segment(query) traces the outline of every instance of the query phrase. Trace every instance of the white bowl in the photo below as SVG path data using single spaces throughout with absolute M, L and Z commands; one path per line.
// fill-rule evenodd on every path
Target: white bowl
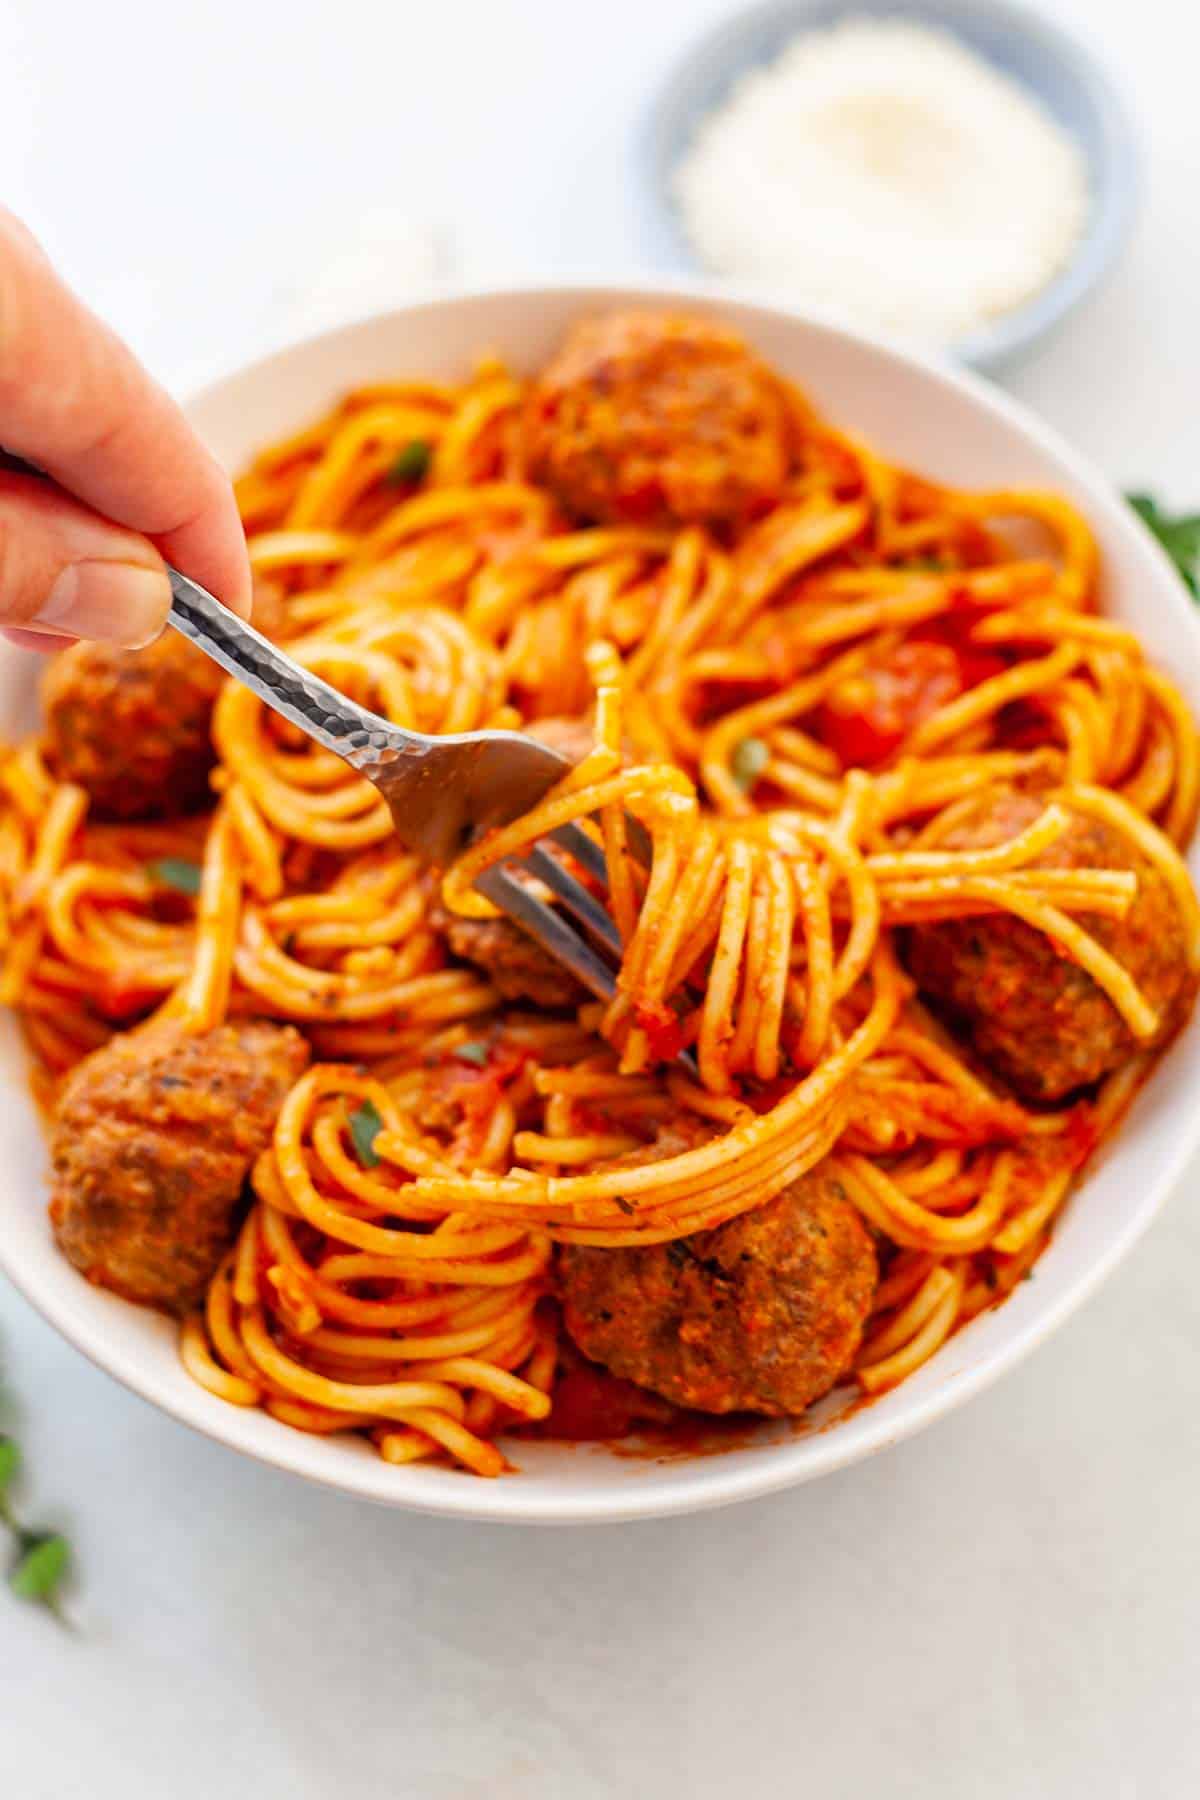
M 1071 1200 L 1033 1281 L 959 1333 L 909 1381 L 862 1409 L 826 1405 L 801 1426 L 771 1425 L 720 1454 L 632 1458 L 599 1445 L 514 1444 L 519 1473 L 491 1482 L 445 1467 L 390 1468 L 360 1442 L 303 1436 L 261 1413 L 229 1407 L 195 1385 L 180 1366 L 172 1325 L 88 1285 L 57 1255 L 45 1210 L 45 1155 L 16 1030 L 6 1019 L 0 1039 L 0 1156 L 8 1172 L 0 1202 L 0 1260 L 17 1287 L 73 1344 L 133 1390 L 209 1436 L 280 1468 L 375 1501 L 445 1515 L 536 1523 L 596 1522 L 677 1513 L 749 1498 L 816 1477 L 897 1442 L 975 1394 L 1044 1339 L 1118 1263 L 1158 1208 L 1200 1140 L 1200 1030 L 1189 1030 L 1166 1056 L 1115 1139 Z M 867 436 L 891 458 L 957 485 L 1055 488 L 1079 504 L 1092 522 L 1104 558 L 1104 608 L 1131 625 L 1200 714 L 1200 627 L 1184 590 L 1155 544 L 1102 476 L 1012 401 L 968 375 L 808 317 L 657 281 L 644 287 L 546 287 L 445 298 L 351 324 L 272 355 L 216 383 L 194 400 L 191 417 L 231 469 L 259 446 L 302 425 L 349 386 L 390 374 L 461 375 L 481 349 L 498 349 L 520 369 L 538 365 L 580 313 L 670 300 L 731 322 L 768 360 L 802 384 L 833 420 Z M 27 723 L 32 670 L 20 652 L 6 651 L 0 664 L 0 735 Z

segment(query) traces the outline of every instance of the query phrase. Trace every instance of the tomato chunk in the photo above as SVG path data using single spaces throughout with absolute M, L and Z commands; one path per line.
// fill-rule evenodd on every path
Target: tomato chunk
M 953 649 L 958 659 L 962 690 L 968 690 L 1004 671 L 1009 665 L 1008 660 L 993 648 L 975 643 L 971 635 L 976 624 L 987 615 L 988 609 L 964 596 L 954 599 L 947 613 L 916 627 L 910 635 L 910 641 L 948 645 Z
M 957 651 L 947 644 L 910 641 L 900 645 L 885 664 L 867 666 L 843 678 L 827 694 L 816 715 L 817 736 L 835 752 L 844 767 L 872 768 L 886 761 L 922 721 L 964 691 Z
M 990 649 L 972 644 L 969 633 L 977 613 L 965 609 L 920 627 L 883 662 L 868 665 L 841 680 L 829 693 L 818 710 L 815 722 L 818 735 L 838 756 L 844 767 L 874 768 L 894 754 L 922 721 L 973 687 L 1005 670 L 1006 659 Z
M 672 1009 L 662 1004 L 648 1004 L 640 1003 L 635 1006 L 636 1024 L 645 1032 L 650 1055 L 657 1062 L 671 1062 L 680 1054 L 686 1043 L 685 1032 L 679 1019 Z

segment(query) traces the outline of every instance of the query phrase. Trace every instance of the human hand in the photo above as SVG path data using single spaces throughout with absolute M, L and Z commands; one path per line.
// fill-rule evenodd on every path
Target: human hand
M 126 346 L 65 287 L 28 231 L 0 208 L 0 447 L 45 471 L 50 481 L 0 468 L 0 631 L 13 641 L 45 651 L 82 636 L 134 647 L 153 640 L 165 622 L 171 597 L 163 559 L 171 561 L 246 618 L 251 611 L 251 580 L 245 545 L 231 483 L 167 394 L 155 383 Z

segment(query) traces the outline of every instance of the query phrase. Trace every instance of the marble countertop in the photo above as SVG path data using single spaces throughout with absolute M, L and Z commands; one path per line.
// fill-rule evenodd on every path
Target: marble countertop
M 372 1509 L 249 1464 L 158 1415 L 85 1363 L 6 1288 L 0 1289 L 0 1346 L 31 1470 L 28 1509 L 69 1529 L 82 1567 L 75 1634 L 0 1595 L 0 1768 L 22 1800 L 127 1800 L 130 1795 L 456 1800 L 593 1800 L 609 1796 L 919 1796 L 921 1800 L 1181 1800 L 1200 1788 L 1200 1429 L 1199 1214 L 1194 1170 L 1150 1235 L 1082 1314 L 1006 1381 L 916 1440 L 818 1484 L 731 1511 L 651 1524 L 553 1533 L 456 1524 Z M 719 0 L 558 0 L 339 1 L 114 1 L 99 10 L 11 0 L 0 12 L 0 151 L 5 201 L 30 221 L 77 284 L 181 391 L 205 367 L 234 360 L 312 309 L 366 216 L 392 218 L 403 255 L 465 278 L 634 268 L 639 251 L 629 139 L 643 98 L 681 37 L 727 9 Z M 1134 245 L 1103 295 L 1009 384 L 1122 482 L 1200 500 L 1200 153 L 1194 57 L 1200 28 L 1178 0 L 1072 0 L 1056 10 L 1088 28 L 1123 77 L 1145 128 L 1149 188 Z

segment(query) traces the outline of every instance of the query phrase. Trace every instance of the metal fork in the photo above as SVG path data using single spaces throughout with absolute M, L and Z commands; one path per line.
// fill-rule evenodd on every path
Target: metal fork
M 507 824 L 533 807 L 572 766 L 562 755 L 528 735 L 496 730 L 437 737 L 405 730 L 357 704 L 302 667 L 196 583 L 170 567 L 172 598 L 169 623 L 272 708 L 374 785 L 386 801 L 401 843 L 437 865 L 447 866 L 478 831 Z M 621 942 L 615 924 L 599 900 L 540 842 L 520 857 L 484 871 L 474 885 L 594 995 L 607 1001 L 615 992 L 614 971 L 607 956 L 619 961 Z M 549 834 L 592 878 L 607 885 L 603 851 L 574 821 Z M 514 877 L 516 867 L 549 887 L 563 910 L 557 911 Z M 562 913 L 570 915 L 591 937 L 571 926 Z

